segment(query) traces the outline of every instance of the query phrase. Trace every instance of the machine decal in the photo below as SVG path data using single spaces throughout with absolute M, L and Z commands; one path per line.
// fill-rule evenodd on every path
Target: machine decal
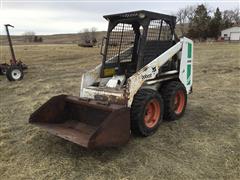
M 152 72 L 156 72 L 156 67 L 152 67 Z
M 145 79 L 153 77 L 152 76 L 152 74 L 145 74 L 147 75 L 142 75 L 142 79 L 144 80 Z
M 188 64 L 187 67 L 187 85 L 190 85 L 191 83 L 191 64 Z
M 190 58 L 192 57 L 192 44 L 190 43 L 188 43 L 188 53 L 187 57 Z

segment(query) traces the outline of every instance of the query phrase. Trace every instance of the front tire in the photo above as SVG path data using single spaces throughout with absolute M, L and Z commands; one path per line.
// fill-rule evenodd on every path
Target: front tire
M 132 103 L 131 110 L 131 129 L 135 134 L 143 136 L 147 136 L 151 135 L 156 132 L 163 118 L 163 101 L 160 94 L 158 92 L 151 89 L 140 89 L 135 95 Z
M 24 78 L 22 77 L 24 76 L 22 68 L 18 66 L 14 65 L 13 65 L 9 67 L 7 71 L 6 76 L 9 81 L 18 81 Z
M 179 119 L 184 113 L 186 108 L 187 102 L 187 94 L 186 90 L 184 86 L 181 82 L 177 81 L 172 81 L 167 83 L 162 86 L 160 91 L 162 95 L 164 101 L 164 105 L 165 109 L 163 118 L 165 119 L 163 120 L 168 120 L 170 121 Z

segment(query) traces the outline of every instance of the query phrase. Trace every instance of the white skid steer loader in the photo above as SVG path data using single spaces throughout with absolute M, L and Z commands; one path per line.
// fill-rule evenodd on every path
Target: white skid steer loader
M 29 121 L 31 123 L 46 129 L 51 133 L 85 147 L 90 148 L 113 146 L 118 146 L 126 143 L 129 139 L 131 132 L 144 136 L 148 136 L 152 134 L 156 131 L 163 120 L 172 120 L 179 119 L 184 113 L 187 102 L 187 94 L 192 93 L 192 82 L 193 42 L 189 39 L 184 37 L 179 40 L 174 33 L 176 22 L 176 17 L 142 10 L 131 12 L 104 16 L 109 22 L 107 37 L 103 37 L 101 52 L 103 56 L 102 63 L 92 70 L 84 74 L 82 78 L 80 92 L 80 97 L 76 97 L 67 95 L 61 95 L 53 97 L 32 114 Z

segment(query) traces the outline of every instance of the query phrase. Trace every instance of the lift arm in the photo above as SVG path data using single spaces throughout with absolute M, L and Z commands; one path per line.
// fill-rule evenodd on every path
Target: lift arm
M 130 107 L 133 100 L 133 98 L 136 93 L 141 87 L 145 81 L 154 79 L 157 75 L 159 72 L 159 68 L 163 65 L 168 61 L 177 53 L 183 48 L 183 44 L 189 42 L 193 43 L 190 39 L 186 38 L 182 38 L 179 42 L 166 51 L 154 60 L 145 66 L 128 79 L 128 85 L 127 89 L 128 97 L 128 106 Z M 185 68 L 187 63 L 187 59 L 185 57 L 186 52 L 187 54 L 187 49 L 182 52 L 179 77 L 181 81 L 184 81 L 184 85 L 186 84 L 184 79 L 180 77 L 184 77 L 181 73 L 187 74 Z

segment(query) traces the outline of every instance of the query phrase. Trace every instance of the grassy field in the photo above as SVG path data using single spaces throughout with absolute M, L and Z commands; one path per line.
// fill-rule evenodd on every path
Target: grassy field
M 211 43 L 195 44 L 194 53 L 194 79 L 193 94 L 189 95 L 188 104 L 185 116 L 178 121 L 170 122 L 164 122 L 153 136 L 146 138 L 131 137 L 130 142 L 122 147 L 91 151 L 52 135 L 38 128 L 28 124 L 28 119 L 31 113 L 52 96 L 63 93 L 79 96 L 80 75 L 101 62 L 98 48 L 86 49 L 71 45 L 48 45 L 16 46 L 16 56 L 30 66 L 21 82 L 8 82 L 4 76 L 0 76 L 0 179 L 125 179 L 240 179 L 240 76 L 240 44 Z M 8 49 L 4 45 L 1 52 L 1 62 L 9 58 Z

